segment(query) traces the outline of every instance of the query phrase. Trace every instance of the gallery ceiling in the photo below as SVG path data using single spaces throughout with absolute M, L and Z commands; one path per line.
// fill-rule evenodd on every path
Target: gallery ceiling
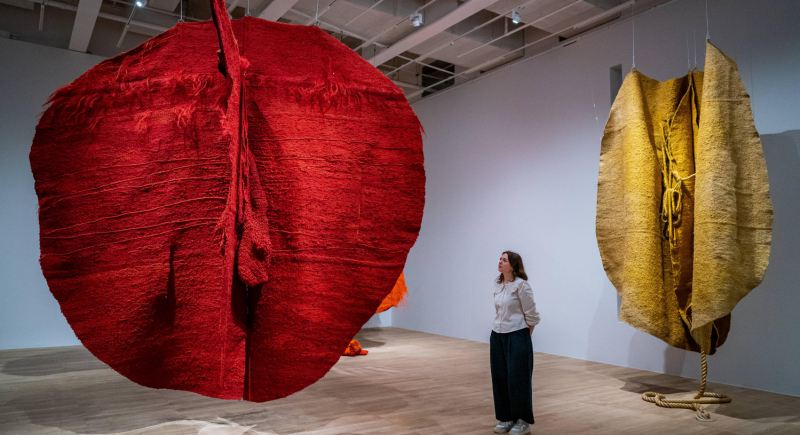
M 487 73 L 525 58 L 571 43 L 580 35 L 609 23 L 662 4 L 670 0 L 424 0 L 227 0 L 229 12 L 234 19 L 247 15 L 299 25 L 318 25 L 371 62 L 403 89 L 411 103 L 447 88 L 467 82 Z M 54 13 L 70 21 L 58 37 L 73 50 L 86 52 L 90 42 L 101 30 L 110 33 L 102 39 L 115 39 L 93 53 L 110 57 L 124 50 L 115 48 L 134 7 L 134 0 L 0 0 L 0 14 L 17 9 L 26 9 L 30 15 L 38 14 L 39 21 L 28 19 L 26 25 L 45 31 Z M 144 7 L 135 9 L 127 37 L 135 39 L 137 34 L 150 37 L 172 27 L 182 16 L 185 21 L 210 20 L 210 9 L 208 0 L 150 0 Z

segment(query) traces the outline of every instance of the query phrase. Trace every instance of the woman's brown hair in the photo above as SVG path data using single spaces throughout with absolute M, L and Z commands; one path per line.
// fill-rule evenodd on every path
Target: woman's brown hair
M 502 253 L 507 255 L 509 263 L 512 268 L 512 271 L 515 277 L 519 277 L 525 280 L 529 279 L 528 278 L 524 268 L 523 262 L 520 255 L 514 252 L 510 251 L 505 251 Z M 501 273 L 498 278 L 497 282 L 502 284 L 504 277 L 502 273 Z

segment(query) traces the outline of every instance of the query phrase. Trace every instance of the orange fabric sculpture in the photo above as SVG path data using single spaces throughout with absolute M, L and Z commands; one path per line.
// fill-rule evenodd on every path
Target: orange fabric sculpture
M 360 344 L 357 340 L 353 339 L 345 350 L 343 354 L 345 356 L 353 356 L 364 355 L 368 354 L 368 351 L 362 349 Z
M 397 307 L 402 301 L 407 293 L 407 289 L 404 278 L 404 272 L 402 272 L 390 294 L 384 299 L 376 311 L 376 313 L 382 313 L 393 307 Z M 368 351 L 362 349 L 359 342 L 357 340 L 353 339 L 343 353 L 344 356 L 351 356 L 364 355 L 368 354 Z
M 404 272 L 402 272 L 390 294 L 384 299 L 376 311 L 376 313 L 382 313 L 393 307 L 398 307 L 407 294 L 407 289 L 404 278 Z

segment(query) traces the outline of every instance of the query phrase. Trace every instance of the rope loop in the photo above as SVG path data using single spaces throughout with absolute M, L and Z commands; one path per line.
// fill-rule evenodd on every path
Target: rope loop
M 702 421 L 711 421 L 711 414 L 701 405 L 729 403 L 733 400 L 730 397 L 722 394 L 706 392 L 707 365 L 705 352 L 701 350 L 701 355 L 702 375 L 700 389 L 693 399 L 669 399 L 663 394 L 652 392 L 646 392 L 642 394 L 642 399 L 647 402 L 653 403 L 660 407 L 671 408 L 691 409 L 695 411 L 697 420 Z

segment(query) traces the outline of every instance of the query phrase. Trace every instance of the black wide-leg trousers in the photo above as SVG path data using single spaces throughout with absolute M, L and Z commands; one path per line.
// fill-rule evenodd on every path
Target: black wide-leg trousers
M 529 328 L 525 328 L 520 330 L 508 333 L 499 333 L 492 331 L 490 339 L 490 359 L 493 391 L 496 419 L 502 422 L 522 420 L 530 424 L 534 424 L 534 419 L 532 407 L 532 388 L 533 352 Z

